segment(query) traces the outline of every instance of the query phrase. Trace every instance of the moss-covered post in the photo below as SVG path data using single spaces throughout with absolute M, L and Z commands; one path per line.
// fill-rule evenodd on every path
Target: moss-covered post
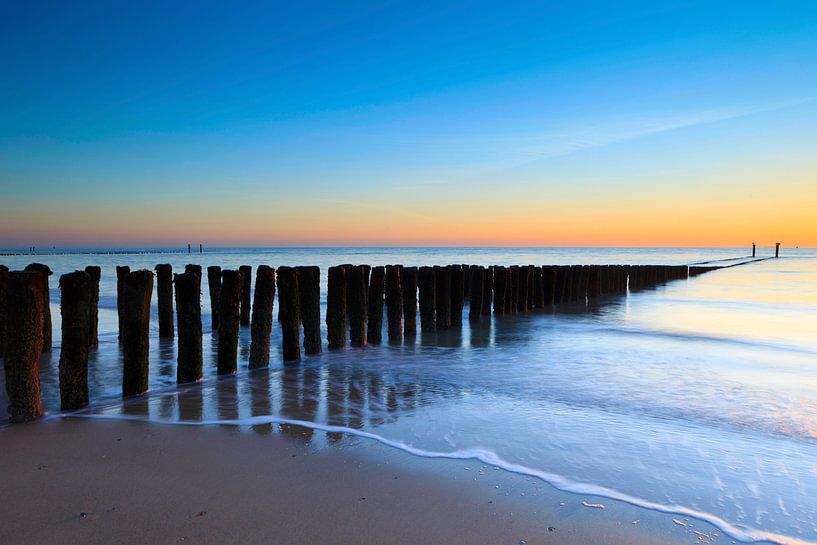
M 360 265 L 352 265 L 346 268 L 347 280 L 347 297 L 346 301 L 349 324 L 349 331 L 350 345 L 353 347 L 362 347 L 366 345 L 367 313 L 367 294 L 368 278 L 366 266 Z
M 504 315 L 506 311 L 507 296 L 508 288 L 507 284 L 508 276 L 508 268 L 501 266 L 497 266 L 493 268 L 494 284 L 494 296 L 493 298 L 494 314 L 499 315 Z M 487 303 L 483 300 L 483 306 Z
M 211 330 L 216 330 L 219 328 L 220 318 L 220 311 L 219 313 L 222 272 L 220 266 L 208 266 L 207 270 L 208 274 L 208 287 L 211 309 Z
M 346 308 L 346 289 L 347 285 L 346 270 L 343 266 L 335 266 L 329 268 L 327 282 L 328 282 L 327 303 L 326 319 L 327 331 L 327 342 L 329 350 L 333 350 L 345 348 L 346 344 L 347 313 Z
M 172 282 L 173 276 L 171 264 L 159 264 L 155 266 L 156 276 L 156 283 L 158 306 L 159 337 L 164 338 L 174 338 L 173 286 Z
M 7 307 L 6 303 L 7 297 L 7 290 L 9 269 L 6 266 L 0 265 L 0 358 L 4 357 L 7 344 Z
M 451 291 L 451 298 L 450 302 L 451 312 L 451 323 L 452 327 L 462 327 L 462 314 L 464 302 L 464 272 L 461 265 L 450 265 Z
M 43 285 L 41 273 L 32 271 L 24 272 L 15 271 L 8 274 L 7 297 L 7 342 L 4 363 L 6 391 L 8 396 L 8 413 L 11 422 L 23 422 L 35 419 L 44 414 L 40 396 L 39 363 L 43 340 Z
M 202 378 L 202 331 L 201 308 L 201 273 L 200 268 L 198 274 L 195 270 L 174 275 L 178 336 L 177 371 L 177 384 L 196 382 Z
M 252 310 L 251 331 L 251 340 L 249 360 L 249 369 L 268 367 L 270 358 L 270 337 L 272 328 L 273 305 L 275 294 L 275 270 L 267 265 L 259 265 L 256 272 L 256 280 Z
M 59 280 L 62 336 L 59 364 L 59 371 L 61 410 L 75 410 L 88 405 L 88 355 L 91 324 L 90 316 L 91 306 L 91 279 L 89 274 L 83 271 L 76 271 L 61 276 Z
M 123 329 L 122 333 L 123 365 L 123 377 L 122 390 L 123 396 L 137 395 L 148 391 L 149 365 L 149 339 L 150 305 L 152 295 L 154 278 L 152 272 L 147 270 L 129 272 L 123 284 Z
M 436 298 L 435 303 L 436 314 L 435 321 L 437 330 L 446 330 L 451 328 L 451 271 L 450 267 L 444 266 L 434 266 Z
M 436 331 L 436 292 L 435 273 L 433 268 L 429 266 L 421 266 L 418 271 L 419 305 L 421 328 L 422 333 L 428 333 Z
M 42 315 L 43 321 L 42 325 L 43 329 L 43 336 L 42 353 L 50 352 L 52 348 L 52 319 L 50 309 L 50 290 L 48 277 L 53 274 L 50 268 L 44 264 L 34 263 L 25 267 L 25 271 L 31 271 L 40 273 L 41 277 L 42 289 L 41 294 L 43 298 L 43 306 Z
M 238 268 L 242 274 L 243 283 L 240 304 L 240 326 L 250 326 L 251 300 L 252 267 L 248 265 L 243 265 Z
M 117 286 L 117 301 L 118 323 L 118 338 L 121 342 L 123 327 L 124 305 L 124 282 L 130 272 L 130 266 L 116 266 Z
M 218 375 L 232 374 L 237 371 L 238 345 L 240 322 L 240 311 L 241 299 L 244 281 L 243 274 L 240 270 L 223 270 L 221 274 L 219 301 L 219 313 L 217 371 Z
M 99 286 L 101 275 L 101 268 L 98 266 L 86 266 L 85 271 L 89 276 L 90 303 L 89 312 L 89 346 L 98 346 L 98 315 L 99 293 Z
M 306 355 L 320 354 L 322 350 L 320 331 L 320 268 L 316 266 L 299 266 L 298 271 L 298 281 L 300 305 L 300 314 L 304 334 L 303 345 Z
M 483 296 L 484 267 L 473 265 L 469 269 L 469 322 L 479 321 L 482 314 Z
M 291 267 L 279 267 L 277 272 L 279 307 L 278 319 L 281 327 L 283 360 L 286 363 L 300 360 L 300 309 L 298 293 L 298 269 Z
M 386 275 L 385 299 L 387 310 L 387 326 L 388 338 L 390 342 L 401 342 L 403 334 L 403 300 L 401 280 L 401 266 L 386 266 Z
M 385 268 L 382 266 L 376 266 L 371 268 L 371 273 L 367 297 L 368 313 L 368 318 L 367 340 L 368 344 L 379 344 L 382 339 L 383 307 L 384 301 L 385 279 Z
M 401 284 L 403 300 L 403 312 L 404 334 L 405 338 L 411 338 L 416 336 L 417 328 L 417 281 L 418 267 L 403 267 L 401 274 Z

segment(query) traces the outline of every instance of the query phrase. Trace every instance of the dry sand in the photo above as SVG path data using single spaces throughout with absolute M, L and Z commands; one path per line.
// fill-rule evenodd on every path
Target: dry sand
M 382 447 L 345 447 L 309 448 L 296 439 L 276 433 L 263 435 L 228 427 L 184 427 L 150 423 L 63 418 L 0 429 L 0 488 L 4 502 L 0 511 L 0 545 L 57 544 L 111 545 L 122 544 L 446 544 L 588 544 L 695 543 L 693 537 L 663 516 L 643 512 L 628 506 L 609 506 L 605 510 L 580 507 L 582 500 L 501 472 L 490 472 L 491 484 L 464 470 L 468 462 L 411 460 L 412 456 Z

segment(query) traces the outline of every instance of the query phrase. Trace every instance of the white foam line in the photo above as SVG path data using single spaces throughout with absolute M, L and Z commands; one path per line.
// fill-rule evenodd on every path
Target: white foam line
M 657 512 L 694 518 L 711 524 L 735 539 L 748 543 L 769 542 L 781 545 L 817 545 L 817 542 L 807 541 L 796 538 L 746 527 L 739 527 L 713 514 L 674 504 L 665 505 L 640 498 L 615 490 L 597 485 L 573 481 L 560 475 L 535 469 L 505 461 L 492 451 L 479 448 L 462 449 L 451 452 L 431 451 L 422 449 L 372 433 L 341 426 L 335 426 L 300 420 L 282 418 L 270 415 L 236 419 L 193 421 L 179 421 L 159 420 L 136 416 L 93 414 L 69 414 L 64 417 L 110 420 L 124 420 L 149 422 L 168 425 L 202 426 L 221 425 L 251 426 L 265 424 L 286 424 L 304 427 L 320 431 L 342 433 L 371 440 L 418 457 L 460 460 L 477 460 L 485 464 L 495 466 L 509 472 L 537 478 L 562 491 L 577 494 L 602 497 Z

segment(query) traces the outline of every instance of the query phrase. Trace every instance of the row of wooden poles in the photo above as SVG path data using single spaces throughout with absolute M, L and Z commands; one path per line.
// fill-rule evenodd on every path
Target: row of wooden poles
M 377 266 L 347 264 L 329 268 L 326 317 L 327 345 L 329 350 L 357 347 L 380 343 L 385 308 L 389 343 L 416 336 L 418 308 L 422 333 L 461 327 L 465 298 L 469 300 L 468 320 L 476 323 L 491 314 L 506 315 L 640 289 L 711 270 L 717 267 L 661 266 L 489 266 L 464 265 L 405 267 L 401 265 Z M 269 366 L 273 307 L 277 286 L 283 358 L 288 363 L 301 359 L 301 326 L 305 354 L 316 354 L 322 351 L 320 328 L 320 268 L 312 266 L 274 268 L 261 264 L 256 270 L 254 297 L 250 304 L 252 267 L 242 266 L 237 270 L 223 270 L 217 266 L 207 267 L 212 329 L 217 332 L 217 374 L 231 374 L 237 372 L 239 328 L 246 325 L 251 327 L 250 369 Z M 3 354 L 11 422 L 27 421 L 43 415 L 39 384 L 39 354 L 52 350 L 49 284 L 50 268 L 41 264 L 31 264 L 22 271 L 10 272 L 0 265 L 0 354 Z M 91 267 L 60 276 L 62 339 L 59 364 L 61 410 L 74 410 L 88 405 L 88 348 L 97 344 L 100 267 Z M 202 377 L 201 265 L 187 265 L 184 273 L 174 274 L 169 264 L 156 265 L 159 337 L 178 337 L 177 383 L 198 382 Z M 148 390 L 150 304 L 154 285 L 153 271 L 116 267 L 119 335 L 123 356 L 122 396 L 140 395 Z

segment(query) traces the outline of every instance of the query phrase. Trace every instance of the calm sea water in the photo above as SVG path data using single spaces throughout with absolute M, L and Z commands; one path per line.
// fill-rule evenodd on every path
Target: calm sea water
M 584 263 L 681 264 L 745 256 L 746 249 L 461 248 L 325 248 L 317 249 L 219 249 L 200 254 L 6 256 L 0 261 L 15 270 L 34 260 L 51 265 L 55 350 L 41 361 L 44 400 L 49 412 L 58 409 L 59 299 L 57 275 L 92 264 L 103 266 L 100 305 L 100 347 L 91 354 L 90 381 L 94 413 L 157 420 L 233 423 L 259 432 L 305 433 L 317 447 L 343 442 L 352 432 L 422 456 L 477 457 L 485 463 L 541 478 L 564 490 L 598 495 L 710 521 L 737 540 L 792 543 L 817 541 L 817 250 L 784 250 L 782 258 L 717 271 L 649 290 L 515 316 L 493 318 L 473 328 L 466 319 L 461 330 L 418 336 L 416 342 L 351 349 L 305 358 L 298 367 L 281 366 L 279 330 L 274 324 L 270 371 L 248 372 L 249 329 L 241 329 L 239 376 L 217 379 L 215 375 L 215 338 L 210 335 L 206 278 L 203 287 L 205 381 L 199 386 L 175 388 L 175 342 L 159 340 L 155 314 L 151 327 L 151 395 L 121 404 L 121 362 L 116 333 L 115 265 L 150 268 L 163 261 L 181 270 L 186 263 L 232 267 L 243 265 L 320 265 L 324 305 L 327 266 L 348 262 L 373 264 L 565 264 Z

